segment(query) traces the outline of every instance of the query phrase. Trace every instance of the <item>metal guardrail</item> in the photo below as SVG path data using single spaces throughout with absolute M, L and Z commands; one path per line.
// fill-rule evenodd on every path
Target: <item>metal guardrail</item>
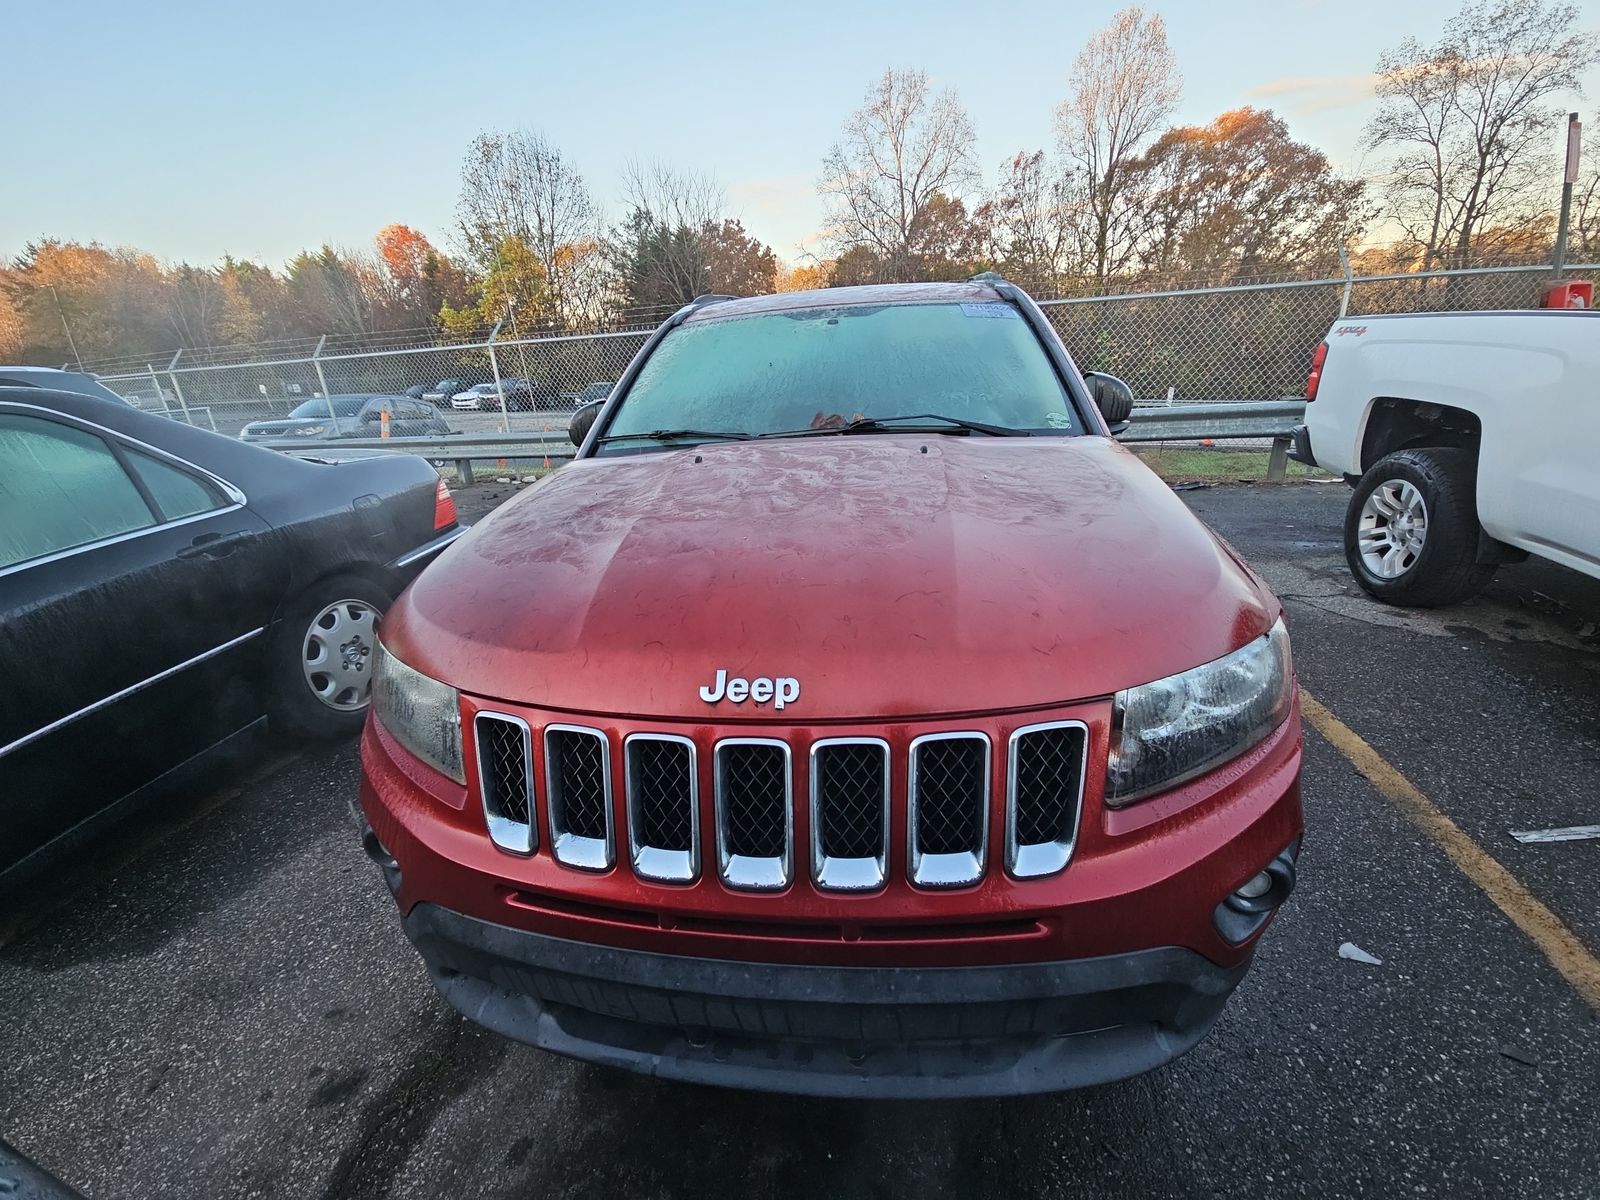
M 1136 408 L 1132 414 L 1129 428 L 1118 435 L 1119 440 L 1132 443 L 1196 440 L 1272 439 L 1266 477 L 1269 482 L 1281 482 L 1286 476 L 1290 442 L 1293 428 L 1304 421 L 1306 402 L 1300 398 L 1286 398 L 1275 401 Z
M 1304 420 L 1305 400 L 1296 398 L 1259 402 L 1139 407 L 1133 411 L 1128 428 L 1118 435 L 1120 441 L 1134 443 L 1236 439 L 1273 439 L 1267 478 L 1274 481 L 1284 478 L 1289 440 L 1294 426 Z M 301 454 L 347 450 L 370 450 L 417 454 L 436 462 L 454 462 L 463 482 L 473 482 L 472 462 L 543 460 L 550 465 L 573 458 L 575 449 L 564 432 L 545 436 L 522 434 L 458 434 L 442 437 L 343 438 L 326 440 L 288 439 L 256 443 L 272 449 Z

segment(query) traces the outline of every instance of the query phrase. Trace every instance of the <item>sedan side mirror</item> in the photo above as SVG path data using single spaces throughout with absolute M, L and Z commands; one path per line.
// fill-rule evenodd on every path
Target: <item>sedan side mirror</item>
M 1134 405 L 1134 394 L 1132 389 L 1125 381 L 1114 375 L 1098 372 L 1090 372 L 1083 376 L 1095 403 L 1108 425 L 1119 426 L 1129 421 Z
M 568 430 L 569 438 L 574 446 L 581 446 L 595 422 L 605 401 L 594 401 L 578 408 L 571 419 Z

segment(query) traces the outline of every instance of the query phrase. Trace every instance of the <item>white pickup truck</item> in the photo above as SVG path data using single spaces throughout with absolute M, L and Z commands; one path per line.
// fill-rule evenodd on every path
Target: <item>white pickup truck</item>
M 1296 428 L 1291 458 L 1343 475 L 1355 489 L 1343 524 L 1346 558 L 1358 582 L 1379 601 L 1428 608 L 1453 603 L 1483 588 L 1500 564 L 1537 555 L 1600 578 L 1600 311 L 1531 310 L 1367 316 L 1339 319 L 1316 351 L 1308 383 L 1305 425 Z

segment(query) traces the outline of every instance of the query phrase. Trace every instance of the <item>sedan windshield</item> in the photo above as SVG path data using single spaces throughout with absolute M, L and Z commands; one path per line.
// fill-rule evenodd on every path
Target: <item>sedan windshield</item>
M 1084 429 L 1040 341 L 1018 309 L 1004 302 L 832 306 L 692 322 L 668 334 L 642 368 L 605 433 L 635 449 L 655 431 L 680 431 L 673 444 L 682 444 L 685 432 L 758 435 L 805 430 L 837 430 L 863 418 L 890 419 L 922 414 L 1040 433 L 1081 433 Z
M 327 418 L 329 410 L 330 399 L 319 397 L 303 402 L 290 412 L 290 418 Z M 358 415 L 368 400 L 364 395 L 353 397 L 334 397 L 331 401 L 334 414 L 338 417 L 352 417 Z

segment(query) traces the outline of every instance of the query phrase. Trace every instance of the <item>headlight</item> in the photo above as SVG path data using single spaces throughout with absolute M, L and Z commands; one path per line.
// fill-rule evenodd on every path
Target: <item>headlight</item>
M 372 696 L 375 715 L 395 738 L 411 752 L 458 783 L 465 783 L 460 717 L 460 699 L 458 691 L 409 667 L 385 649 L 380 640 L 375 651 Z
M 299 436 L 313 436 L 322 434 L 325 430 L 325 425 L 313 425 L 298 427 L 293 432 Z
M 1281 618 L 1268 633 L 1228 656 L 1185 672 L 1115 694 L 1105 797 L 1106 805 L 1117 808 L 1193 777 L 1248 750 L 1283 722 L 1292 706 L 1292 671 L 1287 633 Z

